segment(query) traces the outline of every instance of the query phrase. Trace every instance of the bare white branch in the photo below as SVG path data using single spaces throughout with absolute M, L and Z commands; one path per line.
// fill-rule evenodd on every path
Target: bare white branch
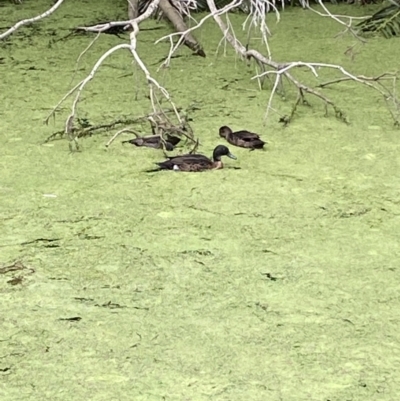
M 215 52 L 217 56 L 219 52 L 219 50 L 222 44 L 224 45 L 224 51 L 223 53 L 225 57 L 226 55 L 227 45 L 226 34 L 227 32 L 231 32 L 233 36 L 235 33 L 229 18 L 228 14 L 227 13 L 225 17 L 226 19 L 226 29 L 217 47 L 216 51 Z
M 12 27 L 5 32 L 1 34 L 0 35 L 0 40 L 6 38 L 22 26 L 32 23 L 36 22 L 47 17 L 57 10 L 63 2 L 65 0 L 58 0 L 52 7 L 43 13 L 38 16 L 31 18 L 22 20 L 17 23 Z
M 130 23 L 130 20 L 126 20 L 122 21 L 116 21 L 105 23 L 98 24 L 93 26 L 86 27 L 82 26 L 77 27 L 76 29 L 89 32 L 96 32 L 96 33 L 100 32 L 100 33 L 105 31 L 112 27 L 121 26 L 128 27 Z
M 352 24 L 353 20 L 358 19 L 364 19 L 369 18 L 369 16 L 363 17 L 356 17 L 340 15 L 336 15 L 332 14 L 321 0 L 317 0 L 318 4 L 322 7 L 325 12 L 325 14 L 318 11 L 314 9 L 307 4 L 306 8 L 317 14 L 322 17 L 328 17 L 332 19 L 345 27 L 345 30 L 339 33 L 337 36 L 345 34 L 346 32 L 350 32 L 354 37 L 362 43 L 366 43 L 366 40 L 358 35 L 356 31 L 352 28 Z M 343 21 L 342 19 L 348 19 L 348 22 Z
M 102 55 L 96 63 L 87 77 L 82 81 L 77 90 L 77 93 L 74 100 L 72 107 L 71 112 L 67 120 L 66 132 L 69 133 L 69 125 L 71 125 L 75 116 L 78 103 L 80 99 L 81 94 L 85 86 L 92 80 L 98 69 L 105 60 L 107 58 L 112 54 L 117 51 L 123 49 L 130 49 L 130 46 L 127 44 L 120 44 L 110 49 Z
M 89 44 L 80 54 L 75 64 L 75 67 L 74 72 L 69 85 L 72 83 L 78 70 L 80 60 L 89 50 L 99 38 L 101 33 L 99 32 L 95 37 Z
M 298 68 L 307 68 L 317 79 L 319 69 L 324 68 L 340 71 L 342 77 L 335 81 L 331 81 L 320 85 L 321 87 L 338 82 L 349 80 L 366 86 L 379 92 L 395 111 L 391 113 L 396 122 L 400 115 L 400 104 L 395 95 L 395 89 L 388 89 L 378 80 L 383 79 L 392 79 L 395 88 L 397 74 L 383 74 L 382 76 L 373 78 L 360 75 L 354 75 L 341 66 L 336 64 L 307 62 L 300 61 L 280 63 L 273 60 L 268 40 L 271 33 L 266 22 L 268 12 L 272 11 L 279 23 L 280 13 L 276 6 L 278 2 L 284 7 L 284 0 L 248 0 L 249 15 L 243 25 L 243 29 L 249 30 L 247 46 L 243 45 L 236 35 L 228 16 L 228 11 L 244 5 L 244 0 L 234 0 L 219 10 L 215 4 L 215 0 L 206 0 L 210 12 L 192 27 L 183 31 L 184 28 L 178 27 L 176 32 L 162 37 L 154 43 L 157 44 L 164 40 L 169 40 L 170 44 L 169 53 L 159 68 L 169 66 L 173 55 L 181 44 L 187 42 L 187 35 L 202 26 L 208 19 L 212 18 L 221 30 L 223 37 L 219 43 L 217 51 L 222 43 L 229 43 L 236 52 L 242 59 L 249 60 L 254 59 L 257 64 L 257 74 L 251 79 L 257 79 L 261 89 L 265 76 L 271 80 L 272 89 L 267 103 L 266 116 L 273 109 L 272 105 L 275 95 L 280 92 L 283 87 L 283 78 L 287 79 L 297 90 L 297 98 L 289 116 L 282 117 L 284 123 L 289 123 L 294 114 L 297 107 L 301 102 L 306 103 L 305 95 L 314 96 L 324 103 L 326 110 L 329 106 L 334 109 L 336 116 L 346 121 L 344 114 L 331 100 L 318 90 L 304 84 L 297 79 L 293 72 Z M 161 106 L 161 98 L 165 98 L 171 105 L 174 113 L 181 124 L 183 120 L 168 91 L 151 75 L 149 70 L 137 52 L 137 44 L 140 23 L 152 15 L 159 5 L 161 0 L 153 0 L 143 14 L 132 20 L 110 22 L 87 27 L 79 27 L 78 29 L 99 34 L 114 26 L 123 26 L 125 30 L 129 30 L 129 43 L 120 44 L 110 49 L 101 56 L 95 64 L 88 75 L 66 94 L 47 117 L 46 122 L 52 116 L 60 105 L 69 97 L 75 93 L 70 112 L 65 124 L 65 131 L 77 145 L 78 134 L 74 126 L 74 121 L 77 114 L 77 109 L 82 93 L 86 86 L 93 78 L 105 59 L 118 50 L 125 49 L 129 50 L 133 57 L 134 63 L 138 66 L 145 76 L 149 90 L 149 95 L 154 115 L 166 116 Z M 325 13 L 314 10 L 309 6 L 308 0 L 300 0 L 302 6 L 324 17 L 328 17 L 345 27 L 345 32 L 351 32 L 357 39 L 361 40 L 351 26 L 354 17 L 335 15 L 331 13 L 321 0 L 317 0 Z M 261 33 L 261 39 L 266 48 L 266 55 L 258 51 L 249 48 L 250 32 L 253 27 Z M 171 0 L 181 13 L 190 17 L 190 11 L 197 8 L 196 0 Z M 79 56 L 77 63 L 95 42 L 98 35 Z M 59 0 L 47 13 L 53 12 L 57 4 L 61 4 L 63 0 Z M 110 141 L 108 145 L 120 134 L 123 130 L 117 133 Z M 275 75 L 275 80 L 270 79 L 271 75 Z M 174 45 L 174 37 L 179 37 Z M 226 15 L 226 22 L 221 18 Z M 153 118 L 153 124 L 157 125 Z
M 315 77 L 319 77 L 317 73 L 316 68 L 320 68 L 324 67 L 325 68 L 336 69 L 340 71 L 344 75 L 350 79 L 357 82 L 364 84 L 369 84 L 365 78 L 361 76 L 361 77 L 356 76 L 350 73 L 341 66 L 339 65 L 323 63 L 309 63 L 300 61 L 298 62 L 284 63 L 279 65 L 280 68 L 276 70 L 270 70 L 262 73 L 251 78 L 252 79 L 256 79 L 266 75 L 272 74 L 276 74 L 281 75 L 295 67 L 306 67 L 311 70 Z
M 105 146 L 108 148 L 111 144 L 118 136 L 125 132 L 133 133 L 134 135 L 138 136 L 138 134 L 133 129 L 129 128 L 125 128 L 116 132 L 112 137 L 106 144 Z
M 292 75 L 290 70 L 296 67 L 308 67 L 315 77 L 318 77 L 317 70 L 321 68 L 335 69 L 341 72 L 346 78 L 375 90 L 381 94 L 387 103 L 390 100 L 395 111 L 389 110 L 396 124 L 399 124 L 400 110 L 400 103 L 396 96 L 394 91 L 389 90 L 382 85 L 378 80 L 352 74 L 339 65 L 324 63 L 303 62 L 279 63 L 267 58 L 258 51 L 246 48 L 226 26 L 217 12 L 214 0 L 206 0 L 215 21 L 226 39 L 239 55 L 247 59 L 253 58 L 260 65 L 271 67 L 271 69 L 258 74 L 251 79 L 258 79 L 275 73 L 276 77 L 267 106 L 266 117 L 271 109 L 272 101 L 283 76 L 287 78 L 298 90 L 298 97 L 292 110 L 291 115 L 285 120 L 285 124 L 289 122 L 301 101 L 306 102 L 303 94 L 307 93 L 318 98 L 325 103 L 326 106 L 331 106 L 335 111 L 336 116 L 346 121 L 344 114 L 330 99 L 321 93 L 314 89 L 301 83 Z M 328 15 L 335 20 L 344 25 L 350 30 L 350 26 L 331 14 L 323 4 L 321 4 Z M 304 5 L 309 7 L 308 2 L 304 0 Z M 321 3 L 321 0 L 317 1 Z
M 150 88 L 150 97 L 152 104 L 154 112 L 157 112 L 157 108 L 155 104 L 154 93 L 154 86 L 158 89 L 171 105 L 180 123 L 181 121 L 180 115 L 167 90 L 163 87 L 153 78 L 145 65 L 141 59 L 138 55 L 136 49 L 136 38 L 139 31 L 139 26 L 134 20 L 130 23 L 133 29 L 130 35 L 130 39 L 131 43 L 130 46 L 130 50 L 136 62 L 145 75 Z
M 184 41 L 185 35 L 197 29 L 205 23 L 209 19 L 214 17 L 214 14 L 219 16 L 227 13 L 232 9 L 237 8 L 241 4 L 243 0 L 233 0 L 233 1 L 221 9 L 219 10 L 216 9 L 212 12 L 203 18 L 194 26 L 190 28 L 183 32 L 176 32 L 162 37 L 155 42 L 155 45 L 164 40 L 169 39 L 171 43 L 171 48 L 167 57 L 165 61 L 161 64 L 160 68 L 163 67 L 169 67 L 170 63 L 172 57 L 175 52 L 182 43 Z M 178 41 L 174 46 L 173 44 L 172 38 L 176 36 L 180 36 Z
M 145 20 L 150 17 L 155 10 L 158 6 L 161 0 L 155 0 L 147 7 L 146 11 L 134 20 L 115 21 L 99 24 L 93 26 L 85 27 L 83 26 L 77 27 L 77 29 L 89 32 L 102 32 L 107 31 L 110 27 L 123 26 L 125 30 L 131 25 L 132 21 L 135 21 L 138 25 Z
M 49 120 L 55 113 L 60 105 L 70 96 L 76 91 L 83 82 L 84 81 L 81 81 L 77 84 L 65 94 L 57 104 L 46 118 L 44 122 L 46 124 L 47 124 Z
M 271 36 L 271 33 L 266 23 L 266 15 L 271 11 L 273 11 L 275 15 L 278 23 L 280 20 L 280 13 L 275 4 L 276 0 L 250 0 L 250 8 L 248 16 L 242 26 L 244 31 L 248 23 L 248 31 L 250 36 L 251 27 L 258 28 L 260 32 L 262 37 L 262 41 L 265 45 L 267 49 L 268 57 L 271 60 L 272 56 L 268 40 L 268 36 Z M 284 1 L 280 1 L 283 9 L 285 5 Z
M 52 111 L 46 119 L 45 122 L 47 122 L 61 104 L 71 95 L 77 90 L 78 91 L 73 103 L 71 113 L 66 121 L 68 121 L 67 125 L 71 125 L 71 119 L 75 116 L 76 112 L 76 108 L 79 101 L 81 93 L 86 85 L 92 80 L 94 76 L 98 69 L 107 57 L 108 57 L 113 53 L 118 50 L 125 49 L 130 49 L 130 44 L 120 44 L 110 49 L 101 56 L 96 63 L 87 77 L 72 88 L 58 103 L 53 109 Z
M 281 75 L 276 75 L 275 81 L 273 86 L 271 92 L 267 105 L 267 106 L 265 114 L 265 119 L 267 119 L 269 112 L 272 108 L 272 102 L 281 79 Z
M 117 51 L 123 49 L 129 50 L 133 56 L 134 60 L 146 77 L 150 92 L 150 97 L 154 112 L 157 112 L 158 100 L 154 90 L 157 89 L 170 103 L 180 123 L 181 121 L 180 115 L 167 90 L 156 81 L 152 76 L 144 63 L 139 56 L 136 50 L 137 40 L 137 36 L 139 32 L 139 23 L 148 18 L 158 5 L 161 0 L 154 0 L 143 14 L 135 19 L 127 21 L 132 28 L 130 35 L 130 43 L 120 44 L 111 48 L 101 56 L 95 64 L 90 72 L 85 79 L 81 81 L 62 98 L 46 119 L 46 123 L 51 116 L 55 113 L 56 109 L 70 96 L 75 92 L 77 92 L 74 99 L 69 116 L 67 117 L 65 125 L 65 131 L 69 136 L 71 141 L 74 141 L 77 147 L 77 138 L 72 135 L 74 121 L 77 111 L 77 107 L 83 91 L 86 86 L 94 77 L 97 71 L 105 60 L 112 54 Z M 87 28 L 89 30 L 100 33 L 107 29 L 108 24 L 102 24 Z M 93 40 L 91 43 L 79 57 L 95 42 Z M 126 25 L 125 21 L 113 24 Z

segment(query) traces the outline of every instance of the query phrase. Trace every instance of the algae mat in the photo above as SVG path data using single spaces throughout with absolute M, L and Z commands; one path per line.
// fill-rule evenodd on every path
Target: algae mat
M 193 114 L 193 126 L 207 155 L 221 141 L 217 135 L 220 124 L 257 131 L 270 143 L 265 153 L 230 148 L 239 160 L 227 160 L 227 169 L 202 174 L 144 173 L 164 158 L 161 152 L 114 144 L 106 151 L 104 145 L 112 133 L 104 133 L 81 141 L 83 152 L 70 154 L 65 139 L 42 146 L 44 138 L 62 128 L 70 103 L 66 104 L 49 127 L 41 121 L 70 86 L 76 59 L 91 39 L 82 35 L 57 42 L 71 27 L 102 19 L 124 17 L 125 3 L 116 10 L 109 10 L 111 2 L 100 2 L 97 15 L 87 2 L 68 1 L 59 11 L 42 23 L 21 29 L 1 46 L 0 90 L 2 94 L 0 164 L 0 268 L 1 313 L 0 348 L 0 400 L 273 400 L 292 401 L 397 400 L 400 391 L 399 270 L 399 137 L 379 96 L 349 83 L 328 91 L 347 112 L 352 125 L 347 126 L 333 118 L 323 118 L 323 107 L 314 102 L 312 108 L 301 108 L 292 125 L 283 129 L 273 114 L 266 128 L 262 122 L 269 91 L 258 91 L 251 67 L 240 64 L 229 50 L 226 57 L 213 57 L 219 41 L 217 30 L 210 22 L 197 34 L 209 56 L 205 59 L 193 57 L 183 48 L 169 70 L 154 74 L 171 91 L 178 106 L 196 102 L 200 109 Z M 360 74 L 377 74 L 398 67 L 398 58 L 393 50 L 396 40 L 371 39 L 352 62 L 343 53 L 352 38 L 334 39 L 338 25 L 301 10 L 286 11 L 271 41 L 277 60 L 335 61 Z M 95 124 L 122 115 L 140 115 L 149 111 L 147 91 L 142 75 L 132 66 L 129 54 L 121 53 L 107 60 L 96 79 L 89 85 L 80 106 L 80 116 Z M 150 20 L 143 27 L 163 29 L 142 31 L 139 47 L 145 61 L 155 73 L 158 60 L 166 54 L 170 44 L 151 45 L 167 28 Z M 48 3 L 27 1 L 21 6 L 1 4 L 1 27 L 45 9 Z M 74 82 L 85 76 L 101 52 L 124 40 L 105 34 L 81 61 Z M 277 100 L 275 107 L 288 110 L 291 105 Z M 239 27 L 243 16 L 232 16 L 233 23 Z M 342 14 L 354 9 L 340 7 L 333 9 Z

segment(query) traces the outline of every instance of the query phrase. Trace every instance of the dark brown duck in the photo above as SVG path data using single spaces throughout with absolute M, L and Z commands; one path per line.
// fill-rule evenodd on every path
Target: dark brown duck
M 165 148 L 168 152 L 174 150 L 175 146 L 182 140 L 178 137 L 172 136 L 167 134 L 164 142 L 159 135 L 144 137 L 137 136 L 136 138 L 129 140 L 121 142 L 124 143 L 129 143 L 139 147 L 148 147 L 157 149 L 161 149 Z
M 231 144 L 240 147 L 247 148 L 252 150 L 257 149 L 263 149 L 266 142 L 263 141 L 258 134 L 254 133 L 244 130 L 233 132 L 230 127 L 226 126 L 222 126 L 219 130 L 219 135 L 227 140 Z
M 236 159 L 236 156 L 230 153 L 229 149 L 223 145 L 218 145 L 214 150 L 212 159 L 200 154 L 188 154 L 177 156 L 169 157 L 165 162 L 155 163 L 159 166 L 159 170 L 172 170 L 177 171 L 196 172 L 213 169 L 223 169 L 223 164 L 221 160 L 221 156 L 226 156 L 232 159 Z M 156 169 L 151 171 L 157 171 Z

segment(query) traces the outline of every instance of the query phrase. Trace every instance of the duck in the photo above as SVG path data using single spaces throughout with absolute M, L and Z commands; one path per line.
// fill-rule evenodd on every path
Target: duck
M 165 150 L 170 151 L 174 150 L 175 146 L 182 140 L 178 137 L 167 134 L 166 136 L 166 140 L 162 140 L 160 135 L 156 135 L 145 137 L 141 137 L 137 134 L 135 132 L 136 138 L 126 141 L 122 141 L 122 143 L 129 143 L 139 147 L 149 147 L 157 149 L 161 149 L 165 148 Z
M 192 172 L 196 172 L 213 169 L 223 169 L 223 164 L 221 160 L 221 156 L 226 156 L 232 159 L 237 159 L 237 157 L 231 153 L 227 147 L 223 145 L 218 145 L 214 150 L 212 159 L 209 158 L 201 154 L 188 154 L 170 157 L 165 162 L 156 163 L 159 168 L 151 171 L 170 170 Z
M 266 142 L 263 141 L 258 134 L 250 132 L 246 130 L 236 131 L 238 132 L 233 132 L 231 128 L 227 126 L 222 126 L 219 130 L 219 135 L 227 140 L 231 144 L 239 147 L 248 148 L 251 150 L 258 149 L 263 149 Z

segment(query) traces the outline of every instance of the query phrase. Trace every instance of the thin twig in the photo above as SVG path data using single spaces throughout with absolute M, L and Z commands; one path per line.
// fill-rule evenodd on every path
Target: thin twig
M 45 124 L 48 124 L 49 119 L 54 115 L 60 105 L 72 94 L 76 91 L 83 82 L 83 80 L 82 80 L 66 93 L 56 105 L 49 114 L 44 121 Z
M 137 137 L 141 136 L 134 130 L 130 128 L 125 128 L 118 131 L 113 136 L 106 144 L 106 145 L 104 146 L 109 147 L 114 140 L 121 134 L 125 132 L 128 132 L 133 134 Z
M 376 82 L 380 80 L 391 80 L 398 75 L 395 73 L 384 73 L 375 77 L 371 77 L 360 75 L 356 77 L 358 78 L 365 81 L 371 81 Z M 341 77 L 336 79 L 322 83 L 316 86 L 322 88 L 336 83 L 353 80 L 353 78 L 351 77 Z
M 307 4 L 306 8 L 322 17 L 328 17 L 332 19 L 342 25 L 345 26 L 345 30 L 336 35 L 337 36 L 343 35 L 347 32 L 349 32 L 359 41 L 364 44 L 366 43 L 366 40 L 358 35 L 356 31 L 351 27 L 353 19 L 365 19 L 370 17 L 357 17 L 338 15 L 332 14 L 321 0 L 317 0 L 318 4 L 322 7 L 326 14 L 320 12 L 314 9 Z M 347 18 L 349 21 L 346 23 L 340 18 Z
M 71 85 L 71 84 L 73 81 L 77 72 L 79 65 L 79 63 L 84 54 L 90 50 L 90 49 L 98 39 L 100 36 L 101 32 L 99 32 L 95 37 L 89 44 L 80 54 L 76 62 L 74 72 L 69 85 Z
M 157 110 L 154 101 L 154 86 L 158 89 L 170 104 L 174 110 L 179 122 L 181 122 L 180 116 L 175 105 L 170 96 L 167 90 L 163 87 L 153 78 L 145 65 L 141 59 L 138 55 L 136 51 L 136 37 L 139 31 L 139 26 L 135 21 L 131 21 L 131 25 L 133 29 L 130 33 L 130 39 L 131 43 L 130 46 L 130 50 L 136 62 L 145 75 L 150 88 L 150 96 L 154 112 L 158 111 Z

